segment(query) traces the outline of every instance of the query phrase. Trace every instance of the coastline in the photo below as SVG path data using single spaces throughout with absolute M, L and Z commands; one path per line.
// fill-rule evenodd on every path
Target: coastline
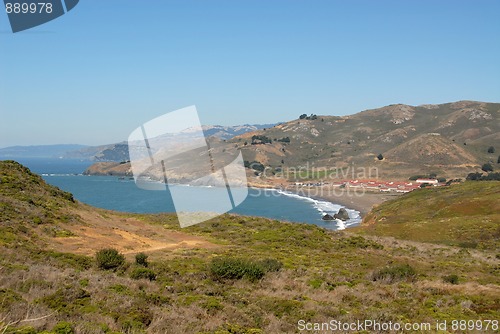
M 367 191 L 362 192 L 338 187 L 318 186 L 306 186 L 298 187 L 294 186 L 282 187 L 273 187 L 272 185 L 252 184 L 251 187 L 285 191 L 305 197 L 320 201 L 324 201 L 343 206 L 360 212 L 361 218 L 363 218 L 370 212 L 372 208 L 383 202 L 399 197 L 402 194 L 392 193 L 386 193 Z

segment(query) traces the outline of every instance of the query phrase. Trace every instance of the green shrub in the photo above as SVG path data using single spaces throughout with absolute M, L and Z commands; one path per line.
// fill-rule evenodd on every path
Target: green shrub
M 57 334 L 74 334 L 74 331 L 72 327 L 72 324 L 68 322 L 62 321 L 55 325 L 54 329 L 53 327 L 53 332 Z
M 482 165 L 481 169 L 486 172 L 490 172 L 493 171 L 493 168 L 491 164 L 490 163 L 486 163 Z
M 390 282 L 405 280 L 414 280 L 416 276 L 416 271 L 410 265 L 406 264 L 402 264 L 396 265 L 386 267 L 374 273 L 372 277 L 374 281 L 382 280 Z
M 134 269 L 130 275 L 131 278 L 134 279 L 147 279 L 151 281 L 155 280 L 156 278 L 156 274 L 153 270 L 146 268 L 142 267 L 138 267 Z
M 98 267 L 105 270 L 114 269 L 119 267 L 125 263 L 125 257 L 115 249 L 111 248 L 107 248 L 109 249 L 105 249 L 99 250 L 96 254 L 96 262 Z
M 222 310 L 224 307 L 217 298 L 213 297 L 209 297 L 208 299 L 200 304 L 201 307 L 205 309 L 210 313 L 208 314 L 213 314 L 217 311 Z
M 443 281 L 447 283 L 454 284 L 454 285 L 458 284 L 459 280 L 459 277 L 455 274 L 451 274 L 453 275 L 448 275 L 443 277 Z
M 218 279 L 240 279 L 244 277 L 251 281 L 255 281 L 261 279 L 265 275 L 265 271 L 263 267 L 257 263 L 248 260 L 236 258 L 219 257 L 212 260 L 210 266 L 210 270 L 213 276 Z
M 263 268 L 265 272 L 276 272 L 280 270 L 282 268 L 283 264 L 283 263 L 275 259 L 268 258 L 258 262 L 259 265 Z
M 141 253 L 136 254 L 135 258 L 136 264 L 144 267 L 148 267 L 148 260 L 147 262 L 148 257 L 147 255 L 141 252 Z

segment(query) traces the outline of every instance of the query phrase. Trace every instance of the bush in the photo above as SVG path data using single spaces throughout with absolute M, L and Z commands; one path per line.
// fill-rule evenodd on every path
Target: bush
M 68 322 L 62 321 L 55 325 L 54 329 L 53 327 L 53 332 L 57 334 L 73 334 L 74 332 L 73 327 L 72 329 L 72 324 Z
M 448 275 L 443 277 L 443 281 L 447 283 L 454 284 L 454 285 L 458 284 L 459 278 L 457 275 L 453 274 L 452 275 Z
M 260 264 L 265 271 L 266 272 L 275 272 L 279 271 L 282 267 L 283 266 L 282 262 L 279 261 L 275 259 L 268 258 L 261 261 L 257 264 Z
M 416 276 L 416 271 L 408 264 L 403 264 L 401 265 L 395 265 L 386 267 L 374 273 L 372 277 L 373 281 L 383 280 L 387 281 L 391 283 L 396 281 L 407 280 L 414 280 Z
M 99 250 L 96 254 L 96 262 L 98 267 L 105 270 L 114 269 L 119 267 L 125 263 L 125 257 L 115 249 L 111 248 L 107 248 L 109 249 L 105 249 Z
M 211 273 L 215 278 L 220 279 L 240 279 L 244 277 L 251 281 L 255 281 L 261 279 L 265 275 L 265 271 L 263 267 L 257 263 L 248 260 L 236 258 L 218 257 L 220 258 L 215 258 L 211 261 L 210 268 Z
M 151 281 L 155 280 L 156 279 L 156 275 L 154 271 L 150 269 L 142 267 L 138 267 L 134 269 L 130 275 L 131 278 L 134 279 L 138 280 L 139 279 L 147 279 Z
M 136 254 L 135 258 L 136 264 L 144 267 L 148 267 L 148 260 L 147 262 L 148 257 L 147 255 L 141 252 L 141 253 Z
M 491 164 L 490 163 L 486 163 L 482 165 L 481 169 L 486 172 L 490 172 L 493 171 L 493 168 Z
M 487 152 L 493 154 L 491 153 L 495 153 L 495 148 L 492 146 L 490 146 L 487 151 Z
M 378 160 L 383 160 L 384 158 L 382 154 L 379 154 L 377 157 Z

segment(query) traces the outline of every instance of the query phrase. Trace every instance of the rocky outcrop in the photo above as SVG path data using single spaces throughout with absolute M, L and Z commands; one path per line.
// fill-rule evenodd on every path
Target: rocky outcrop
M 335 219 L 339 219 L 343 221 L 350 219 L 349 215 L 345 208 L 340 208 L 340 210 L 333 216 Z
M 329 214 L 325 214 L 322 218 L 322 220 L 329 221 L 334 220 L 335 218 Z
M 83 174 L 86 175 L 109 176 L 132 176 L 132 173 L 130 163 L 108 162 L 97 162 L 86 169 Z

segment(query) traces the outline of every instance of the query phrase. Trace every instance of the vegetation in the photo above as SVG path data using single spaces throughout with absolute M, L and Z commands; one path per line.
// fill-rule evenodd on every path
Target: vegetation
M 97 251 L 95 256 L 97 267 L 104 270 L 115 269 L 121 266 L 125 263 L 125 257 L 121 254 L 117 250 L 112 248 L 107 248 L 109 249 L 104 249 Z
M 264 135 L 255 135 L 251 137 L 253 138 L 252 139 L 251 143 L 252 145 L 263 144 L 272 143 L 272 140 L 268 137 Z
M 154 271 L 148 268 L 140 267 L 138 267 L 133 269 L 130 275 L 131 279 L 147 279 L 151 281 L 155 280 L 157 275 Z
M 477 172 L 475 173 L 470 173 L 467 175 L 466 180 L 475 181 L 500 181 L 500 172 L 492 173 L 488 173 L 487 175 L 483 175 L 483 173 L 479 173 Z
M 383 160 L 384 158 L 382 154 L 378 154 L 377 159 L 379 160 Z
M 498 245 L 498 187 L 491 182 L 468 182 L 458 185 L 418 190 L 381 205 L 373 212 L 381 229 L 362 228 L 348 231 L 330 231 L 306 224 L 288 223 L 256 217 L 248 217 L 226 214 L 201 224 L 181 230 L 174 214 L 140 215 L 110 212 L 75 203 L 17 164 L 0 162 L 0 180 L 9 179 L 0 185 L 0 333 L 295 333 L 298 319 L 316 322 L 335 320 L 346 322 L 368 319 L 391 321 L 431 322 L 462 318 L 471 320 L 499 318 L 500 282 L 500 253 Z M 92 217 L 108 222 L 118 229 L 127 226 L 143 231 L 153 227 L 157 233 L 168 233 L 174 241 L 167 248 L 144 250 L 144 244 L 139 242 L 136 250 L 113 243 L 116 251 L 126 253 L 129 262 L 142 252 L 148 252 L 147 267 L 138 263 L 124 264 L 113 270 L 102 270 L 93 264 L 93 250 L 85 255 L 48 250 L 65 241 L 42 232 L 42 227 L 49 224 L 69 229 L 88 246 L 110 236 L 102 234 L 86 239 L 81 231 L 92 227 Z M 189 237 L 197 238 L 199 244 L 177 243 Z M 134 232 L 130 229 L 119 231 L 125 236 Z M 27 311 L 38 321 L 27 321 Z M 42 217 L 40 222 L 33 221 L 33 217 Z M 394 228 L 384 230 L 386 224 Z
M 391 236 L 404 239 L 440 244 L 482 249 L 500 249 L 500 228 L 498 224 L 500 220 L 500 192 L 497 182 L 491 181 L 483 182 L 466 182 L 445 187 L 431 187 L 412 191 L 399 198 L 381 204 L 370 212 L 365 218 L 363 227 L 359 228 L 359 233 L 383 236 Z
M 144 267 L 148 267 L 148 257 L 145 253 L 141 252 L 141 253 L 136 254 L 135 258 L 136 264 Z
M 388 283 L 392 283 L 403 280 L 412 281 L 416 278 L 416 273 L 415 269 L 408 264 L 402 264 L 398 265 L 394 265 L 388 266 L 377 271 L 372 275 L 372 280 L 376 281 L 380 280 Z
M 276 140 L 279 142 L 288 143 L 290 143 L 290 139 L 287 135 L 287 137 L 284 137 Z
M 495 153 L 495 148 L 492 146 L 490 146 L 487 151 L 487 152 L 491 154 L 494 153 Z
M 244 166 L 247 168 L 249 168 L 259 172 L 263 172 L 265 170 L 265 166 L 261 163 L 257 161 L 254 161 L 250 162 L 245 160 L 244 162 Z
M 302 119 L 311 120 L 315 120 L 319 117 L 316 116 L 318 115 L 312 114 L 309 116 L 306 115 L 308 114 L 303 114 L 299 116 L 299 119 L 304 120 Z
M 481 169 L 485 172 L 489 172 L 493 171 L 493 167 L 492 166 L 490 163 L 486 163 L 482 165 Z

